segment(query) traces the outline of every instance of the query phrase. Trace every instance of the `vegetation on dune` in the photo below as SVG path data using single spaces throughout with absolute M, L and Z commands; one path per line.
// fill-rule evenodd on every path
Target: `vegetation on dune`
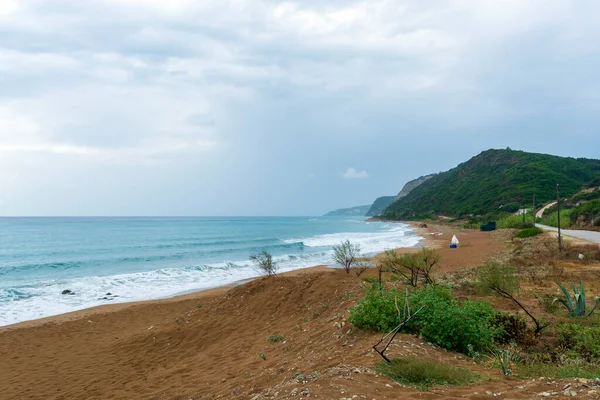
M 467 354 L 476 351 L 484 351 L 494 343 L 495 338 L 502 336 L 503 332 L 502 328 L 492 325 L 497 313 L 488 302 L 470 300 L 459 301 L 450 288 L 442 286 L 427 286 L 414 291 L 409 295 L 410 306 L 415 310 L 425 304 L 426 310 L 415 317 L 406 325 L 407 330 L 421 334 L 427 340 L 449 350 L 454 350 Z M 382 332 L 388 332 L 395 328 L 400 322 L 396 306 L 400 309 L 405 308 L 405 293 L 392 289 L 385 289 L 375 284 L 366 289 L 366 297 L 360 300 L 359 304 L 350 310 L 350 320 L 357 328 L 372 329 Z
M 363 259 L 361 253 L 360 245 L 351 243 L 349 240 L 345 240 L 339 245 L 333 246 L 333 261 L 337 264 L 342 266 L 347 274 L 350 274 L 351 270 L 354 268 L 358 277 L 367 270 L 368 266 Z
M 477 276 L 478 280 L 477 284 L 480 291 L 486 294 L 492 293 L 503 298 L 511 301 L 524 311 L 527 316 L 533 321 L 536 327 L 535 334 L 539 334 L 547 325 L 540 321 L 518 300 L 516 296 L 519 291 L 520 287 L 519 281 L 513 268 L 507 267 L 497 263 L 488 263 L 478 269 Z
M 558 330 L 558 341 L 561 346 L 566 349 L 571 350 L 580 355 L 587 361 L 596 362 L 600 361 L 600 326 L 583 326 L 579 324 L 569 323 L 559 325 Z
M 386 251 L 378 262 L 380 270 L 392 272 L 396 274 L 407 284 L 413 287 L 417 287 L 419 283 L 430 284 L 434 284 L 433 274 L 439 263 L 440 258 L 438 252 L 425 248 L 417 253 L 409 253 L 401 255 L 393 250 Z
M 413 190 L 405 197 L 399 199 L 389 206 L 383 214 L 388 219 L 417 219 L 440 214 L 450 216 L 487 215 L 497 215 L 515 208 L 515 204 L 530 205 L 534 194 L 538 203 L 548 202 L 555 197 L 555 188 L 557 183 L 561 184 L 561 195 L 571 196 L 600 175 L 600 160 L 568 158 L 506 149 L 485 151 L 468 161 L 448 171 L 436 175 Z M 506 205 L 509 210 L 503 210 Z
M 268 342 L 273 344 L 284 340 L 284 338 L 283 336 L 278 334 L 276 334 L 269 336 L 267 339 Z
M 475 382 L 479 380 L 479 376 L 466 369 L 414 358 L 392 359 L 390 363 L 380 362 L 377 367 L 378 373 L 387 376 L 397 382 L 404 385 L 413 386 L 420 390 L 426 390 L 434 385 L 463 385 Z
M 543 363 L 540 362 L 536 363 L 528 363 L 519 365 L 519 377 L 525 379 L 544 377 L 551 379 L 560 379 L 577 378 L 594 379 L 600 376 L 600 366 L 594 365 L 576 364 L 562 365 Z
M 566 275 L 565 269 L 575 263 L 588 264 L 600 261 L 600 247 L 595 245 L 577 245 L 566 243 L 560 252 L 554 239 L 523 234 L 523 239 L 512 241 L 513 254 L 475 269 L 454 272 L 457 276 L 436 276 L 434 267 L 428 280 L 420 275 L 428 253 L 436 266 L 444 263 L 434 251 L 414 253 L 407 256 L 390 251 L 378 259 L 377 266 L 387 279 L 372 281 L 364 286 L 365 295 L 350 311 L 350 321 L 356 328 L 373 330 L 383 333 L 391 332 L 412 312 L 426 306 L 401 328 L 403 332 L 417 334 L 426 341 L 441 347 L 468 355 L 476 361 L 501 370 L 505 376 L 515 375 L 521 378 L 545 376 L 555 378 L 594 378 L 600 370 L 600 317 L 593 313 L 600 303 L 600 298 L 587 299 L 583 283 L 573 287 L 573 294 L 559 284 L 562 297 L 556 297 L 560 291 L 552 284 Z M 437 384 L 452 384 L 450 379 L 437 379 L 438 372 L 422 361 L 416 362 L 411 359 L 392 359 L 390 363 L 379 363 L 378 371 L 402 384 L 415 386 L 423 390 Z M 490 302 L 473 296 L 493 296 L 505 300 Z M 593 269 L 583 273 L 587 277 L 598 275 Z M 472 378 L 454 384 L 467 384 Z M 569 313 L 560 312 L 563 305 Z M 519 312 L 505 312 L 516 308 Z
M 570 317 L 578 317 L 589 316 L 593 313 L 600 303 L 600 298 L 596 296 L 594 300 L 594 304 L 592 309 L 586 312 L 586 296 L 583 281 L 580 281 L 579 289 L 572 281 L 573 293 L 572 298 L 568 290 L 564 285 L 557 283 L 563 295 L 564 296 L 555 298 L 553 302 L 559 302 L 566 308 Z
M 251 255 L 250 258 L 255 264 L 255 267 L 258 272 L 264 274 L 268 276 L 275 276 L 278 270 L 278 265 L 273 259 L 272 254 L 266 250 L 262 250 L 262 251 L 256 254 Z

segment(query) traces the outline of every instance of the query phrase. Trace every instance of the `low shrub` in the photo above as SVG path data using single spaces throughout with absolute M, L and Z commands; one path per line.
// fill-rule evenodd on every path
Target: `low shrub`
M 480 293 L 487 294 L 493 294 L 511 301 L 523 310 L 536 326 L 534 333 L 537 335 L 548 325 L 534 316 L 515 295 L 519 292 L 519 280 L 513 268 L 506 267 L 500 263 L 494 262 L 490 262 L 478 268 L 477 275 L 478 280 L 476 287 Z
M 536 342 L 534 331 L 528 326 L 526 318 L 519 314 L 497 313 L 491 320 L 492 325 L 501 328 L 503 333 L 495 339 L 496 343 L 504 345 L 514 343 L 526 347 L 534 345 Z
M 273 256 L 268 250 L 263 250 L 256 254 L 251 255 L 250 258 L 255 264 L 255 268 L 259 273 L 264 274 L 268 276 L 275 276 L 279 268 L 276 261 L 273 260 Z
M 592 326 L 590 327 L 577 324 L 566 323 L 558 326 L 558 339 L 559 345 L 566 349 L 568 349 L 576 352 L 588 361 L 596 361 L 600 360 L 600 326 Z
M 410 323 L 413 330 L 420 333 L 429 341 L 449 350 L 455 350 L 467 354 L 473 351 L 482 351 L 488 348 L 494 343 L 494 339 L 503 335 L 502 329 L 494 326 L 492 322 L 497 312 L 488 302 L 468 300 L 460 302 L 453 294 L 449 288 L 439 286 L 426 288 L 413 292 L 410 298 L 412 307 L 415 308 L 425 304 L 426 308 Z
M 416 290 L 409 295 L 410 304 L 413 311 L 425 304 L 425 309 L 407 324 L 406 329 L 413 332 L 419 333 L 427 340 L 439 346 L 468 354 L 474 351 L 483 351 L 489 348 L 497 337 L 502 337 L 504 333 L 502 328 L 493 324 L 494 318 L 498 312 L 487 302 L 467 300 L 459 301 L 449 288 L 441 286 L 428 286 Z M 350 310 L 350 320 L 357 328 L 372 329 L 382 332 L 388 332 L 395 328 L 400 322 L 396 308 L 396 300 L 400 309 L 404 308 L 405 294 L 394 290 L 384 290 L 374 284 L 367 291 L 366 297 L 359 301 L 359 304 Z
M 439 264 L 440 258 L 438 251 L 426 248 L 416 253 L 409 253 L 400 255 L 393 250 L 386 251 L 380 259 L 381 270 L 389 271 L 403 278 L 406 283 L 413 287 L 417 287 L 420 282 L 426 285 L 434 283 L 433 273 Z
M 492 349 L 490 357 L 505 376 L 512 376 L 513 372 L 512 369 L 515 362 L 518 361 L 518 355 L 512 351 L 508 349 L 499 349 Z
M 268 337 L 267 340 L 270 343 L 277 343 L 284 340 L 284 337 L 280 335 L 276 334 Z
M 366 289 L 366 296 L 359 301 L 358 305 L 350 309 L 350 320 L 354 326 L 360 329 L 371 329 L 380 332 L 388 332 L 394 329 L 400 323 L 395 304 L 396 298 L 403 305 L 405 296 L 401 293 L 393 290 L 383 290 L 380 286 L 375 283 L 371 283 Z
M 513 238 L 527 238 L 536 236 L 545 232 L 541 229 L 536 227 L 531 227 L 529 228 L 523 229 L 518 232 L 514 234 Z
M 479 376 L 466 369 L 429 361 L 411 358 L 404 359 L 392 359 L 390 363 L 384 362 L 380 362 L 377 367 L 377 372 L 388 377 L 401 384 L 415 387 L 420 390 L 424 391 L 434 385 L 464 385 L 475 382 L 479 379 Z

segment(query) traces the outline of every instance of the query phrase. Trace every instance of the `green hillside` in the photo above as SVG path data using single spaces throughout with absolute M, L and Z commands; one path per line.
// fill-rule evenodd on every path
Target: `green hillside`
M 486 150 L 470 160 L 448 171 L 436 175 L 413 190 L 405 197 L 399 199 L 390 205 L 383 214 L 388 219 L 415 219 L 435 215 L 458 216 L 497 214 L 518 209 L 520 205 L 529 206 L 535 193 L 538 205 L 556 198 L 556 183 L 561 184 L 561 197 L 568 197 L 579 191 L 582 187 L 600 176 L 600 160 L 569 158 L 507 149 L 505 150 Z
M 375 201 L 366 214 L 366 216 L 375 216 L 379 215 L 384 212 L 387 207 L 393 203 L 397 196 L 384 196 L 376 199 Z

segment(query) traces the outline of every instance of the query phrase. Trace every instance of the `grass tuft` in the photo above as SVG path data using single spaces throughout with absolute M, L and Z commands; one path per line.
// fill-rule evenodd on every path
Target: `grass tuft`
M 475 382 L 479 380 L 479 376 L 465 369 L 427 361 L 410 358 L 405 358 L 401 359 L 392 359 L 390 363 L 382 362 L 378 364 L 377 369 L 378 372 L 401 384 L 415 387 L 420 390 L 424 391 L 435 385 L 454 385 L 459 386 Z
M 277 343 L 284 340 L 284 337 L 280 335 L 276 334 L 268 337 L 267 340 L 268 342 L 274 344 L 272 343 Z
M 518 377 L 524 379 L 535 378 L 543 376 L 549 379 L 564 379 L 575 378 L 594 379 L 600 376 L 600 367 L 588 364 L 578 365 L 555 365 L 544 363 L 537 363 L 533 364 L 520 365 L 517 369 L 518 373 Z

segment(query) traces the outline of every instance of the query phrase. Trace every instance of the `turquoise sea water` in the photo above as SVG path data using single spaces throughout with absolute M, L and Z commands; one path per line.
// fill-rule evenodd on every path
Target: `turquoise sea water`
M 359 244 L 366 255 L 390 248 L 416 246 L 420 240 L 407 225 L 378 222 L 367 222 L 361 219 L 333 217 L 257 217 L 221 218 L 203 217 L 199 218 L 0 218 L 0 326 L 109 303 L 162 298 L 188 291 L 219 286 L 258 275 L 248 258 L 252 253 L 265 249 L 273 253 L 283 271 L 321 264 L 331 264 L 331 247 L 346 239 Z M 64 289 L 72 290 L 75 295 L 61 295 Z

